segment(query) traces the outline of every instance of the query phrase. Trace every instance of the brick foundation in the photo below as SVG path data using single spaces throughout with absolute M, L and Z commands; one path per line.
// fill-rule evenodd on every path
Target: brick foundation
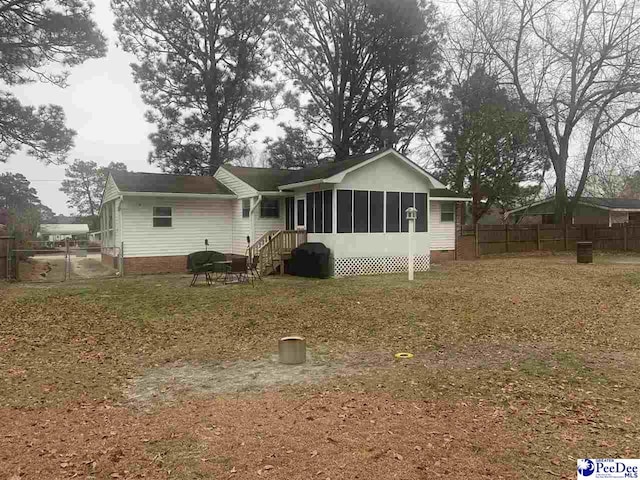
M 144 274 L 167 273 L 186 273 L 187 255 L 180 255 L 178 256 L 137 257 L 124 258 L 124 268 L 125 274 Z
M 450 261 L 454 261 L 456 258 L 455 250 L 448 250 L 444 251 L 432 250 L 430 254 L 431 254 L 431 264 L 438 264 Z

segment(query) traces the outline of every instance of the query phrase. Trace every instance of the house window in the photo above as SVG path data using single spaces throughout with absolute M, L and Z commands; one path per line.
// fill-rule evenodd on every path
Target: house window
M 332 233 L 332 212 L 333 194 L 333 190 L 326 190 L 323 192 L 324 222 L 324 233 Z
M 384 192 L 378 191 L 370 191 L 370 232 L 374 233 L 383 232 L 384 230 Z
M 293 197 L 287 197 L 285 200 L 285 206 L 286 228 L 288 230 L 294 230 L 294 208 L 295 202 Z
M 369 229 L 369 191 L 354 191 L 354 232 L 359 233 L 368 233 Z
M 311 192 L 306 194 L 306 225 L 308 233 L 313 233 L 315 232 L 314 228 L 315 224 L 314 219 L 314 196 L 313 192 Z
M 414 206 L 414 193 L 401 192 L 401 208 L 400 212 L 401 220 L 401 232 L 408 232 L 408 221 L 406 217 L 406 210 L 410 207 Z
M 319 192 L 315 192 L 314 197 L 314 206 L 315 230 L 316 233 L 323 233 L 323 194 L 320 190 Z
M 263 198 L 261 204 L 260 213 L 261 211 L 261 218 L 280 218 L 280 210 L 279 212 L 280 203 L 278 198 Z
M 337 190 L 337 233 L 352 233 L 352 190 Z
M 172 227 L 172 207 L 153 207 L 153 227 Z
M 107 215 L 108 225 L 108 229 L 111 230 L 113 229 L 113 208 L 114 204 L 113 203 L 109 203 L 108 205 L 107 203 Z
M 305 203 L 303 199 L 299 199 L 298 201 L 297 199 L 297 226 L 304 226 L 305 224 L 304 219 L 305 213 L 304 208 L 305 210 Z
M 247 199 L 242 199 L 242 218 L 248 218 L 250 215 L 250 209 L 251 203 L 249 198 L 245 198 Z
M 428 232 L 428 221 L 427 217 L 428 209 L 427 205 L 428 203 L 427 193 L 415 193 L 415 206 L 417 210 L 417 215 L 415 227 L 415 232 Z
M 454 222 L 455 218 L 455 202 L 441 202 L 441 219 L 440 217 L 441 222 Z
M 400 204 L 400 196 L 399 192 L 387 192 L 386 221 L 386 232 L 400 232 L 400 214 L 399 210 Z
M 326 191 L 310 192 L 306 194 L 306 225 L 308 233 L 332 233 L 332 200 L 333 190 L 324 190 Z
M 102 239 L 102 243 L 103 247 L 114 247 L 114 233 L 113 226 L 114 222 L 113 220 L 114 206 L 114 202 L 110 202 L 102 206 L 102 224 L 104 235 Z

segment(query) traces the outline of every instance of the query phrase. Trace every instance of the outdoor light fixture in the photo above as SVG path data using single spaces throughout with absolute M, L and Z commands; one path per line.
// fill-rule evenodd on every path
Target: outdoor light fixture
M 410 207 L 406 209 L 406 217 L 408 221 L 408 280 L 414 280 L 414 263 L 413 240 L 413 235 L 415 231 L 415 223 L 417 218 L 417 214 L 418 210 L 414 207 Z

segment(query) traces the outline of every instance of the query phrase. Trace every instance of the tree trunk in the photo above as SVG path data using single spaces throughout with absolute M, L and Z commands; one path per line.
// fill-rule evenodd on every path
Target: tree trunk
M 481 195 L 479 183 L 475 177 L 472 181 L 471 189 L 472 197 L 472 219 L 473 225 L 476 225 L 484 212 L 482 211 L 481 202 L 482 198 Z
M 566 223 L 566 219 L 568 214 L 567 209 L 568 203 L 565 178 L 564 174 L 563 176 L 558 175 L 556 182 L 555 209 L 554 218 L 554 222 L 558 224 L 561 223 Z
M 220 153 L 220 137 L 218 133 L 212 128 L 210 139 L 210 150 L 208 167 L 209 169 L 209 175 L 214 175 L 217 170 L 223 163 Z
M 554 215 L 554 223 L 566 223 L 568 215 L 572 213 L 567 211 L 568 204 L 567 193 L 567 169 L 568 149 L 561 148 L 561 150 L 555 170 L 556 172 L 556 193 Z

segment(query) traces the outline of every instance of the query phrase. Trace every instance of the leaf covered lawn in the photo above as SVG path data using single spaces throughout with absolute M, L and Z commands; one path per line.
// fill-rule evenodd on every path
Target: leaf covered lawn
M 59 285 L 13 285 L 0 287 L 0 425 L 0 477 L 33 478 L 141 478 L 462 478 L 574 478 L 576 457 L 635 457 L 640 439 L 640 366 L 637 347 L 640 336 L 640 268 L 636 265 L 598 263 L 578 266 L 571 257 L 507 258 L 455 263 L 421 275 L 411 285 L 400 275 L 323 280 L 273 277 L 251 286 L 190 287 L 184 276 L 155 276 L 75 282 Z M 156 367 L 261 360 L 276 351 L 278 337 L 291 334 L 304 334 L 313 353 L 353 367 L 352 373 L 329 377 L 319 384 L 279 385 L 265 393 L 255 391 L 209 396 L 178 395 L 177 401 L 141 406 L 128 402 L 124 392 L 128 383 Z M 415 353 L 413 360 L 402 362 L 392 359 L 399 350 Z

